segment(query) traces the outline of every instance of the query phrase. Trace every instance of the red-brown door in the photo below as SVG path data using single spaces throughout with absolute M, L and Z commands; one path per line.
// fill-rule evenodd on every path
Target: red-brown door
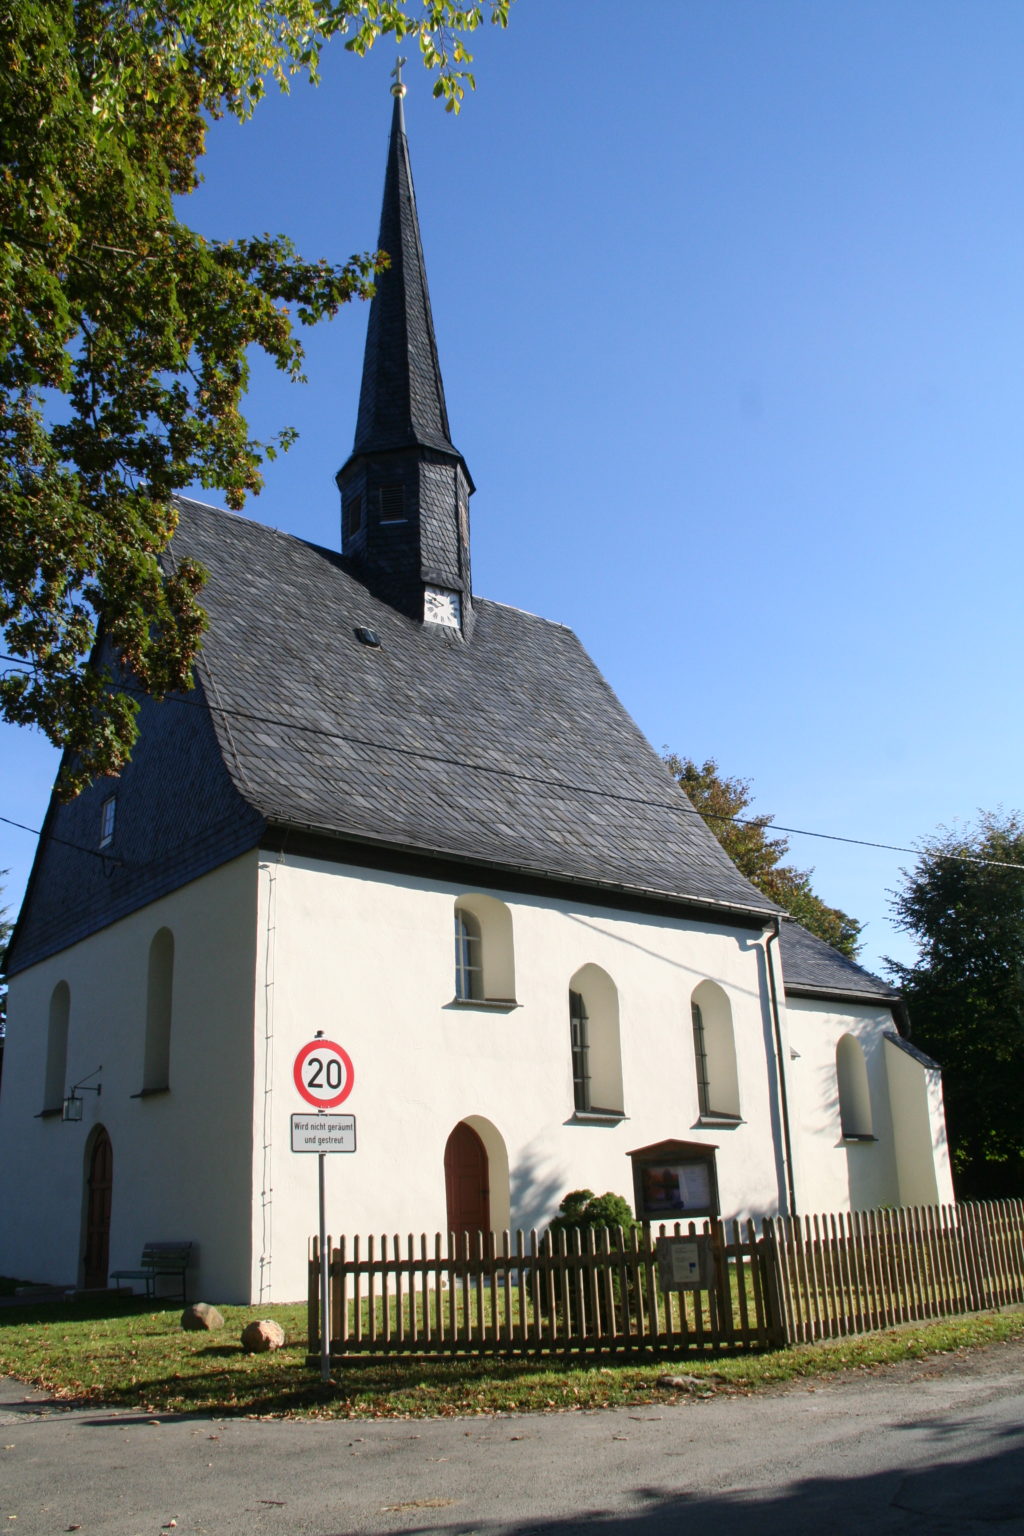
M 108 1277 L 112 1179 L 112 1149 L 110 1139 L 104 1128 L 100 1127 L 96 1134 L 89 1157 L 87 1175 L 86 1221 L 83 1282 L 85 1288 L 101 1288 L 106 1286 Z
M 449 1232 L 474 1234 L 490 1232 L 489 1179 L 487 1152 L 480 1137 L 472 1127 L 463 1122 L 457 1125 L 447 1141 L 444 1159 Z

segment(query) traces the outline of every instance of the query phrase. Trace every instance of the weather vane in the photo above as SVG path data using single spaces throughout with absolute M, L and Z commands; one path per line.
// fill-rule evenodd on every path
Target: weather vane
M 407 87 L 402 80 L 402 67 L 408 62 L 406 57 L 398 56 L 395 68 L 391 73 L 396 83 L 391 87 L 391 94 L 397 97 L 404 97 L 407 92 Z

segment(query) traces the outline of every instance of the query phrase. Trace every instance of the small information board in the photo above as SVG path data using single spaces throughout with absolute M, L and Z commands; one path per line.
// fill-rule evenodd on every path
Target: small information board
M 352 1153 L 356 1152 L 356 1119 L 354 1115 L 300 1114 L 295 1112 L 291 1116 L 291 1148 L 292 1152 L 321 1154 L 336 1153 Z
M 664 1291 L 683 1289 L 697 1289 L 710 1288 L 713 1283 L 713 1266 L 710 1239 L 706 1237 L 657 1237 L 656 1251 L 659 1268 L 659 1286 Z

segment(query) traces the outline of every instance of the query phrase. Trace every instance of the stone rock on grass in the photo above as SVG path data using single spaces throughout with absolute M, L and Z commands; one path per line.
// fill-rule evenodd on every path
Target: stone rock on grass
M 243 1329 L 241 1336 L 241 1346 L 246 1353 L 260 1353 L 280 1349 L 285 1343 L 285 1334 L 281 1326 L 273 1320 L 260 1320 L 251 1322 Z
M 708 1373 L 701 1376 L 689 1374 L 664 1374 L 658 1377 L 656 1384 L 660 1387 L 711 1396 L 717 1386 L 726 1384 L 727 1379 L 718 1373 Z
M 213 1331 L 224 1327 L 224 1318 L 214 1306 L 200 1302 L 187 1307 L 182 1313 L 180 1325 L 183 1331 Z

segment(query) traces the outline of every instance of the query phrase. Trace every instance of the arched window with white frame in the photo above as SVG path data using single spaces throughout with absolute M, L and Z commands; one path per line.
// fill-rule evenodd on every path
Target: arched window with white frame
M 154 1093 L 168 1089 L 170 1082 L 170 1060 L 173 990 L 174 938 L 169 928 L 161 928 L 150 943 L 147 979 L 147 996 L 143 1078 L 143 1093 Z
M 741 1119 L 739 1081 L 731 1007 L 725 991 L 714 982 L 704 981 L 695 988 L 691 997 L 691 1020 L 699 1115 L 699 1119 L 720 1123 L 737 1122 Z
M 515 1007 L 515 973 L 512 920 L 509 908 L 500 900 L 482 893 L 459 895 L 454 907 L 455 969 L 455 998 L 457 1002 L 470 1003 L 476 1002 L 503 1007 Z
M 840 1038 L 836 1050 L 836 1064 L 837 1086 L 842 1138 L 850 1140 L 874 1140 L 874 1134 L 869 1081 L 863 1047 L 854 1035 L 847 1033 Z
M 570 1049 L 573 1085 L 574 1107 L 577 1114 L 620 1118 L 624 1113 L 624 1102 L 617 989 L 610 976 L 599 965 L 587 964 L 575 973 L 569 984 Z

